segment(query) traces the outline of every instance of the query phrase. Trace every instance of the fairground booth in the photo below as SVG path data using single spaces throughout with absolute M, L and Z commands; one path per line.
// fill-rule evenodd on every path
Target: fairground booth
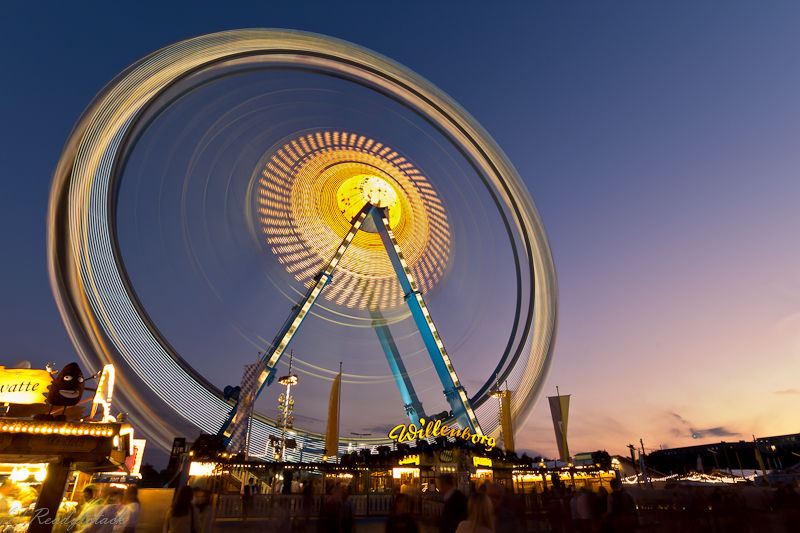
M 117 420 L 108 413 L 113 387 L 113 368 L 111 364 L 90 379 L 97 379 L 94 398 L 85 404 L 92 406 L 91 415 L 84 417 L 80 399 L 85 389 L 83 376 L 78 366 L 72 362 L 59 372 L 26 368 L 0 368 L 0 400 L 5 414 L 0 419 L 0 511 L 4 518 L 4 533 L 20 532 L 47 533 L 60 523 L 75 517 L 80 498 L 80 491 L 93 475 L 106 472 L 127 476 L 133 469 L 134 449 L 133 429 L 130 424 Z
M 345 487 L 354 505 L 356 516 L 387 516 L 391 511 L 393 499 L 399 494 L 405 494 L 411 498 L 413 513 L 427 517 L 436 517 L 443 511 L 442 475 L 452 475 L 459 489 L 466 493 L 478 490 L 486 483 L 498 483 L 504 486 L 507 493 L 517 495 L 529 513 L 535 514 L 541 509 L 541 494 L 562 487 L 586 487 L 596 491 L 601 486 L 608 488 L 611 480 L 617 476 L 606 453 L 579 454 L 572 465 L 521 456 L 495 448 L 489 450 L 457 440 L 438 439 L 432 443 L 419 440 L 414 447 L 404 444 L 357 449 L 342 455 L 337 462 L 293 462 L 265 461 L 259 458 L 245 459 L 242 454 L 236 456 L 226 453 L 219 439 L 216 452 L 206 444 L 216 436 L 203 436 L 184 456 L 183 469 L 187 472 L 186 483 L 193 487 L 206 489 L 214 495 L 217 519 L 237 519 L 244 514 L 242 487 L 252 479 L 256 489 L 248 515 L 252 517 L 270 517 L 276 508 L 286 508 L 291 515 L 299 515 L 304 506 L 309 505 L 309 515 L 317 516 L 325 499 L 337 483 Z

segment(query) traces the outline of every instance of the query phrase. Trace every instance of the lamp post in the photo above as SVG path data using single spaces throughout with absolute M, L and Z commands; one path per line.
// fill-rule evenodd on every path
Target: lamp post
M 293 427 L 293 416 L 291 415 L 294 406 L 294 402 L 291 396 L 291 386 L 298 383 L 297 375 L 292 374 L 293 351 L 290 351 L 289 374 L 280 378 L 278 382 L 286 386 L 286 390 L 284 400 L 279 403 L 282 408 L 281 424 L 281 444 L 280 453 L 275 453 L 275 460 L 283 462 L 285 460 L 286 440 L 286 430 Z

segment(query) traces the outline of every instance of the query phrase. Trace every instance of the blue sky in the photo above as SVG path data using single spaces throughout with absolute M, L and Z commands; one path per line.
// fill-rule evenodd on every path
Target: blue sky
M 93 96 L 125 67 L 157 49 L 199 34 L 244 27 L 280 27 L 316 32 L 347 40 L 384 54 L 432 81 L 470 112 L 499 143 L 526 182 L 548 233 L 558 273 L 561 309 L 556 359 L 547 389 L 572 394 L 571 450 L 605 449 L 617 453 L 641 437 L 649 448 L 690 444 L 693 432 L 710 442 L 798 432 L 795 414 L 800 398 L 796 377 L 800 368 L 800 211 L 796 207 L 800 192 L 800 66 L 799 7 L 794 3 L 645 3 L 374 3 L 360 2 L 196 4 L 197 3 L 52 3 L 5 5 L 0 42 L 6 51 L 0 97 L 4 105 L 0 133 L 0 213 L 5 254 L 0 267 L 0 364 L 28 358 L 39 369 L 48 361 L 65 364 L 76 358 L 54 305 L 46 274 L 45 219 L 51 175 L 69 131 Z M 519 447 L 556 454 L 546 402 L 541 402 L 518 437 Z

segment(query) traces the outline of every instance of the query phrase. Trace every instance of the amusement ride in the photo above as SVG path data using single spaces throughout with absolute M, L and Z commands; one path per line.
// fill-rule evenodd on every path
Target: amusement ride
M 291 341 L 316 334 L 311 317 L 328 327 L 345 329 L 341 339 L 356 338 L 381 350 L 403 404 L 395 407 L 412 424 L 433 416 L 483 436 L 499 434 L 497 395 L 509 395 L 510 419 L 520 429 L 541 394 L 553 357 L 558 303 L 555 270 L 544 230 L 527 188 L 501 149 L 471 115 L 435 86 L 392 60 L 353 44 L 314 34 L 284 30 L 236 30 L 193 38 L 161 49 L 126 69 L 97 95 L 78 121 L 65 146 L 53 179 L 48 216 L 48 261 L 52 286 L 62 318 L 78 354 L 89 368 L 115 363 L 118 383 L 116 399 L 151 440 L 166 447 L 175 435 L 201 431 L 230 439 L 237 424 L 249 423 L 248 453 L 263 456 L 270 442 L 291 435 L 297 448 L 279 447 L 267 459 L 292 460 L 321 458 L 324 436 L 294 424 L 292 389 L 301 374 L 329 378 L 340 359 L 304 357 Z M 135 281 L 124 245 L 127 182 L 150 160 L 158 161 L 159 127 L 171 120 L 183 129 L 165 152 L 160 195 L 175 178 L 168 165 L 186 153 L 185 180 L 174 184 L 183 243 L 210 299 L 259 352 L 254 392 L 246 398 L 228 394 L 181 356 L 153 319 Z M 225 298 L 210 266 L 212 255 L 224 264 L 231 241 L 252 256 L 255 284 L 270 290 L 270 321 L 283 312 L 284 324 L 247 322 Z M 277 418 L 243 411 L 276 379 L 286 387 Z M 441 387 L 441 397 L 427 395 L 413 383 L 428 377 L 421 357 L 408 358 L 415 345 L 427 358 Z M 458 374 L 480 367 L 482 385 L 468 385 Z M 291 348 L 296 350 L 287 377 L 278 375 L 280 364 L 288 365 Z M 195 189 L 202 189 L 202 209 L 190 206 Z M 379 383 L 376 377 L 352 375 L 349 382 Z M 387 436 L 359 440 L 372 446 L 390 442 Z M 225 194 L 214 200 L 210 191 L 225 180 Z M 340 438 L 339 451 L 346 451 L 352 439 Z M 200 188 L 192 184 L 203 171 L 207 177 Z M 504 320 L 502 328 L 489 325 L 493 317 Z M 204 227 L 205 242 L 191 222 Z M 225 166 L 220 178 L 210 170 Z M 442 397 L 448 406 L 437 414 Z M 213 100 L 201 108 L 201 96 Z M 214 147 L 215 159 L 203 159 Z

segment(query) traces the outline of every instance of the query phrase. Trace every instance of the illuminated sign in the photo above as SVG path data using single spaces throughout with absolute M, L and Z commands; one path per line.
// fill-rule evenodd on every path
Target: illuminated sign
M 461 430 L 457 427 L 452 427 L 442 424 L 442 420 L 430 421 L 426 424 L 425 418 L 421 419 L 419 428 L 414 424 L 400 425 L 396 426 L 389 432 L 388 437 L 398 442 L 409 441 L 433 437 L 443 437 L 460 438 L 464 440 L 470 440 L 474 444 L 484 444 L 487 450 L 491 450 L 495 445 L 495 439 L 484 435 L 472 434 L 470 428 L 465 428 Z
M 114 383 L 115 379 L 115 369 L 112 363 L 104 366 L 96 391 L 89 419 L 93 418 L 99 406 L 102 407 L 103 422 L 114 422 L 115 418 L 110 413 L 110 405 L 113 394 Z
M 91 479 L 91 483 L 103 483 L 134 484 L 138 483 L 141 479 L 139 475 L 128 475 L 116 473 L 100 473 L 98 474 L 94 474 Z
M 190 466 L 189 476 L 210 476 L 214 474 L 215 469 L 217 465 L 216 463 L 192 462 Z
M 52 382 L 52 375 L 46 370 L 22 369 L 10 369 L 0 366 L 0 402 L 4 403 L 27 404 L 45 403 L 45 399 L 48 388 Z
M 399 460 L 398 465 L 401 465 L 399 466 L 410 464 L 419 465 L 419 459 L 420 461 L 419 455 L 412 455 Z
M 473 457 L 473 465 L 477 467 L 478 466 L 483 466 L 490 467 L 492 466 L 492 462 L 491 458 L 475 457 Z
M 146 440 L 144 439 L 132 439 L 132 446 L 133 452 L 125 461 L 125 465 L 131 474 L 138 474 L 140 471 Z

